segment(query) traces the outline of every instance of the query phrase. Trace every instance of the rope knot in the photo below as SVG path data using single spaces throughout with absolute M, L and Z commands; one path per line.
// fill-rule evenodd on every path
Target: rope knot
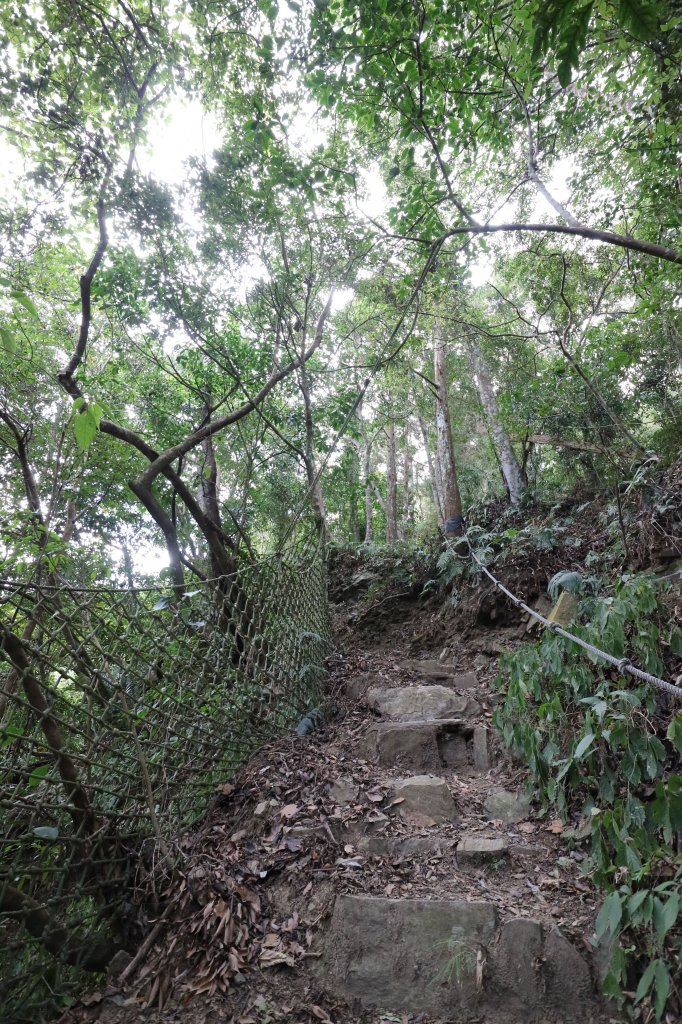
M 621 674 L 625 672 L 626 668 L 631 667 L 632 664 L 629 658 L 623 657 L 618 661 L 617 666 L 618 670 Z

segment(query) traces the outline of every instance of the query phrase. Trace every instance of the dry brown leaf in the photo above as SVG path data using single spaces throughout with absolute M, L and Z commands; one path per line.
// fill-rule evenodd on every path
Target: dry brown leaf
M 311 1014 L 326 1024 L 332 1024 L 331 1018 L 324 1009 L 317 1005 L 311 1005 L 310 1010 Z
M 560 834 L 563 832 L 564 828 L 563 822 L 559 819 L 554 819 L 546 826 L 546 830 L 554 834 Z
M 264 948 L 271 948 L 279 946 L 281 941 L 279 936 L 274 933 L 268 933 L 264 938 L 262 944 Z
M 259 960 L 262 967 L 273 967 L 282 964 L 293 967 L 295 965 L 295 961 L 292 955 L 282 949 L 262 951 Z
M 215 792 L 225 796 L 231 795 L 235 791 L 235 786 L 231 783 L 225 783 L 220 785 L 215 788 Z
M 521 822 L 517 827 L 520 832 L 528 834 L 532 833 L 536 831 L 536 825 L 531 822 Z
M 289 804 L 284 806 L 280 812 L 281 817 L 286 820 L 290 820 L 297 814 L 299 810 L 299 806 L 296 804 Z

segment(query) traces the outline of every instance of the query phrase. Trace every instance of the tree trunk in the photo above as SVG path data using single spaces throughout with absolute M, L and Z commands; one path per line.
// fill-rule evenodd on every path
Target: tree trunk
M 363 458 L 363 477 L 365 485 L 365 532 L 364 543 L 370 543 L 372 539 L 373 521 L 372 475 L 372 440 L 366 435 Z
M 391 543 L 398 540 L 397 521 L 397 480 L 396 447 L 395 426 L 391 423 L 387 429 L 387 489 L 386 512 L 386 543 Z
M 314 428 L 309 381 L 305 364 L 301 363 L 299 381 L 301 393 L 304 400 L 305 424 L 305 466 L 316 529 L 321 542 L 325 543 L 327 534 L 325 502 L 317 472 L 314 455 Z
M 429 477 L 432 494 L 434 508 L 438 523 L 442 526 L 444 522 L 443 506 L 441 486 L 440 473 L 437 468 L 438 464 L 434 460 L 430 445 L 430 441 L 427 426 L 421 413 L 418 413 L 418 419 L 423 442 L 426 454 Z
M 444 527 L 446 536 L 454 536 L 461 532 L 463 523 L 461 498 L 458 483 L 448 399 L 448 392 L 444 343 L 438 326 L 434 333 L 434 360 L 436 397 L 437 456 L 442 476 Z
M 527 485 L 510 439 L 500 418 L 497 400 L 488 369 L 478 341 L 468 345 L 472 368 L 481 402 L 486 416 L 503 477 L 509 494 L 510 502 L 515 505 L 519 504 L 526 490 Z
M 411 485 L 412 463 L 410 444 L 410 425 L 408 420 L 405 431 L 402 472 L 402 483 L 403 487 L 402 502 L 402 531 L 403 539 L 407 538 L 410 529 L 411 521 Z

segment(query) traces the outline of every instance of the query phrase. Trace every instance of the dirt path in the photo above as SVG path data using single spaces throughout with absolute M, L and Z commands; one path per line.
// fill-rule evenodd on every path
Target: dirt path
M 538 816 L 524 790 L 524 773 L 510 765 L 490 724 L 496 697 L 489 684 L 499 651 L 514 641 L 512 632 L 482 632 L 438 650 L 421 648 L 421 623 L 405 603 L 384 619 L 384 629 L 359 639 L 358 632 L 340 628 L 340 651 L 330 663 L 330 699 L 344 714 L 307 739 L 286 739 L 266 747 L 221 794 L 200 830 L 179 842 L 188 866 L 158 894 L 165 914 L 154 938 L 124 984 L 116 979 L 62 1019 L 127 1024 L 141 1020 L 260 1024 L 315 1021 L 350 1022 L 486 1021 L 495 1024 L 525 1021 L 603 1022 L 614 1019 L 596 999 L 597 962 L 590 943 L 598 897 L 580 872 L 584 857 L 579 837 L 561 822 Z

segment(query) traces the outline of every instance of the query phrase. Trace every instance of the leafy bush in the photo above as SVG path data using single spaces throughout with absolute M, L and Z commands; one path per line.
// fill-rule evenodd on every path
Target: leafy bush
M 682 777 L 679 773 L 679 755 L 682 751 L 682 715 L 666 712 L 666 698 L 649 685 L 620 680 L 618 673 L 595 658 L 593 662 L 570 640 L 547 632 L 537 644 L 524 646 L 503 660 L 497 683 L 504 698 L 494 717 L 507 745 L 528 764 L 543 809 L 555 808 L 563 817 L 576 810 L 591 817 L 591 855 L 583 868 L 607 894 L 596 922 L 596 941 L 608 943 L 612 953 L 604 990 L 620 1004 L 660 1021 L 664 1013 L 679 1013 L 682 1002 L 675 980 L 682 944 L 682 861 L 677 838 L 682 828 Z M 621 578 L 606 596 L 585 595 L 577 606 L 583 624 L 572 627 L 575 634 L 618 657 L 627 657 L 653 674 L 666 675 L 659 647 L 667 648 L 669 658 L 682 656 L 682 635 L 665 602 L 665 591 L 653 576 L 640 575 Z

